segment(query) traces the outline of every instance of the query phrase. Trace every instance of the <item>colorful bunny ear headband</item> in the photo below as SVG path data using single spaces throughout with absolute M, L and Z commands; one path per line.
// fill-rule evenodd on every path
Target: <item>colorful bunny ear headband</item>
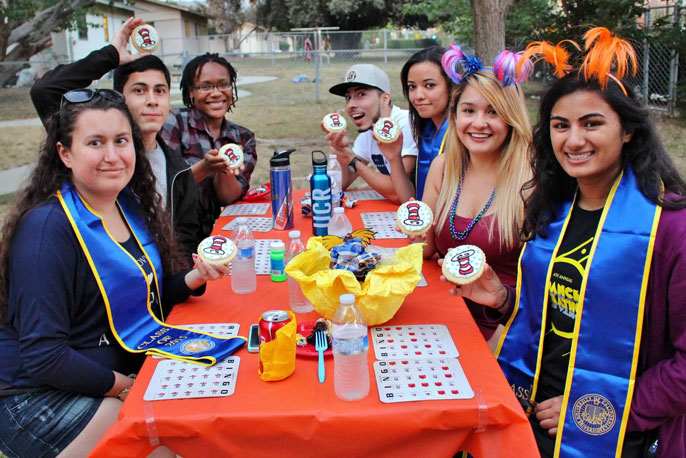
M 454 83 L 458 84 L 465 78 L 476 71 L 483 70 L 492 70 L 494 74 L 504 87 L 514 83 L 519 83 L 525 81 L 533 68 L 533 64 L 527 59 L 523 62 L 522 58 L 523 52 L 516 53 L 506 50 L 500 53 L 494 60 L 492 68 L 484 67 L 482 61 L 477 57 L 464 53 L 459 46 L 455 44 L 451 44 L 449 49 L 445 52 L 442 58 L 442 64 L 446 73 Z
M 607 87 L 608 79 L 615 80 L 626 96 L 627 92 L 620 80 L 628 73 L 630 63 L 632 68 L 632 75 L 636 74 L 637 68 L 635 51 L 630 43 L 612 35 L 608 28 L 598 27 L 589 30 L 583 35 L 585 55 L 583 62 L 578 70 L 585 80 L 596 79 L 600 84 L 603 90 Z M 569 63 L 569 54 L 564 46 L 566 42 L 578 50 L 582 49 L 572 40 L 562 40 L 556 46 L 544 41 L 531 42 L 526 48 L 522 58 L 527 60 L 535 56 L 534 62 L 544 60 L 554 66 L 554 75 L 561 78 L 572 71 L 573 67 Z M 517 66 L 523 65 L 523 61 L 520 61 Z M 616 76 L 612 74 L 613 66 Z

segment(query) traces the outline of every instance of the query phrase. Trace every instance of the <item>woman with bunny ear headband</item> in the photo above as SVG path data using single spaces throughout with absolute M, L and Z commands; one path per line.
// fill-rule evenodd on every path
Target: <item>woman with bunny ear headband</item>
M 487 315 L 507 326 L 495 352 L 505 375 L 528 413 L 542 456 L 597 456 L 599 450 L 614 456 L 641 456 L 658 435 L 657 456 L 686 456 L 686 295 L 686 185 L 666 153 L 645 108 L 621 79 L 636 62 L 630 45 L 604 29 L 591 29 L 585 36 L 585 57 L 579 69 L 568 64 L 561 49 L 567 44 L 531 43 L 525 55 L 541 57 L 553 65 L 559 78 L 541 99 L 539 123 L 534 129 L 532 162 L 534 177 L 526 186 L 532 191 L 526 201 L 523 234 L 527 241 L 523 249 L 516 292 L 505 286 L 486 270 L 479 281 L 452 292 L 494 307 Z
M 433 160 L 428 176 L 423 200 L 431 207 L 437 217 L 437 225 L 426 234 L 425 258 L 431 257 L 437 251 L 442 258 L 450 248 L 465 244 L 477 245 L 482 249 L 501 280 L 507 284 L 514 285 L 516 278 L 516 264 L 520 249 L 518 234 L 523 215 L 523 202 L 518 192 L 531 175 L 527 153 L 531 138 L 530 127 L 522 93 L 516 83 L 526 78 L 526 72 L 514 72 L 519 55 L 505 51 L 496 58 L 493 70 L 484 68 L 478 58 L 464 54 L 459 46 L 453 44 L 442 58 L 443 68 L 455 84 L 452 93 L 444 153 Z M 497 327 L 489 324 L 480 328 L 486 339 L 490 338 Z M 482 314 L 485 307 L 470 301 L 469 305 L 475 315 Z

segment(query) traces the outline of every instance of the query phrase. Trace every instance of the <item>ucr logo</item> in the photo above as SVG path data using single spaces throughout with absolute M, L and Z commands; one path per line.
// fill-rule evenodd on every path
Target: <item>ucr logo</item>
M 404 224 L 411 226 L 420 226 L 423 224 L 423 220 L 419 217 L 420 204 L 414 202 L 407 204 L 408 217 L 404 220 Z
M 226 237 L 219 235 L 212 237 L 212 242 L 211 246 L 203 249 L 204 252 L 209 254 L 222 255 L 226 253 L 223 249 L 224 244 L 228 242 L 228 240 Z
M 474 269 L 470 262 L 470 258 L 476 251 L 470 249 L 463 252 L 457 254 L 451 258 L 452 262 L 459 262 L 459 273 L 462 275 L 466 275 L 472 273 Z

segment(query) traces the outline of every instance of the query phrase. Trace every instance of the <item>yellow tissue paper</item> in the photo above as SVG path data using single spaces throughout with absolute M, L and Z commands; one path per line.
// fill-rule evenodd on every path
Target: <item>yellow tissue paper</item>
M 319 314 L 331 320 L 339 304 L 339 295 L 352 292 L 356 297 L 356 304 L 363 314 L 368 325 L 372 326 L 384 323 L 391 319 L 400 307 L 406 296 L 411 293 L 419 282 L 423 259 L 422 244 L 418 243 L 399 248 L 391 259 L 385 260 L 368 274 L 364 282 L 360 283 L 351 272 L 344 270 L 329 269 L 331 254 L 322 244 L 319 237 L 313 237 L 308 240 L 307 250 L 293 258 L 288 264 L 285 271 L 300 284 L 303 292 Z
M 260 363 L 258 370 L 261 379 L 265 381 L 275 381 L 282 380 L 290 376 L 295 371 L 297 322 L 293 312 L 288 311 L 291 321 L 281 328 L 276 331 L 276 339 L 269 342 L 261 342 L 259 351 Z

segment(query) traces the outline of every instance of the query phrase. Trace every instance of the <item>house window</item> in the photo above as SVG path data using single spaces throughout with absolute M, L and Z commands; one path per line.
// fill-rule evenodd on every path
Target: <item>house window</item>
M 185 20 L 184 22 L 185 28 L 185 35 L 186 37 L 190 37 L 190 22 L 189 20 Z
M 88 38 L 88 25 L 85 14 L 84 16 L 77 21 L 77 26 L 78 38 L 81 40 L 87 40 Z
M 103 17 L 102 20 L 103 20 L 103 24 L 104 36 L 106 42 L 108 42 L 110 41 L 109 36 L 108 23 L 108 19 L 107 17 Z

